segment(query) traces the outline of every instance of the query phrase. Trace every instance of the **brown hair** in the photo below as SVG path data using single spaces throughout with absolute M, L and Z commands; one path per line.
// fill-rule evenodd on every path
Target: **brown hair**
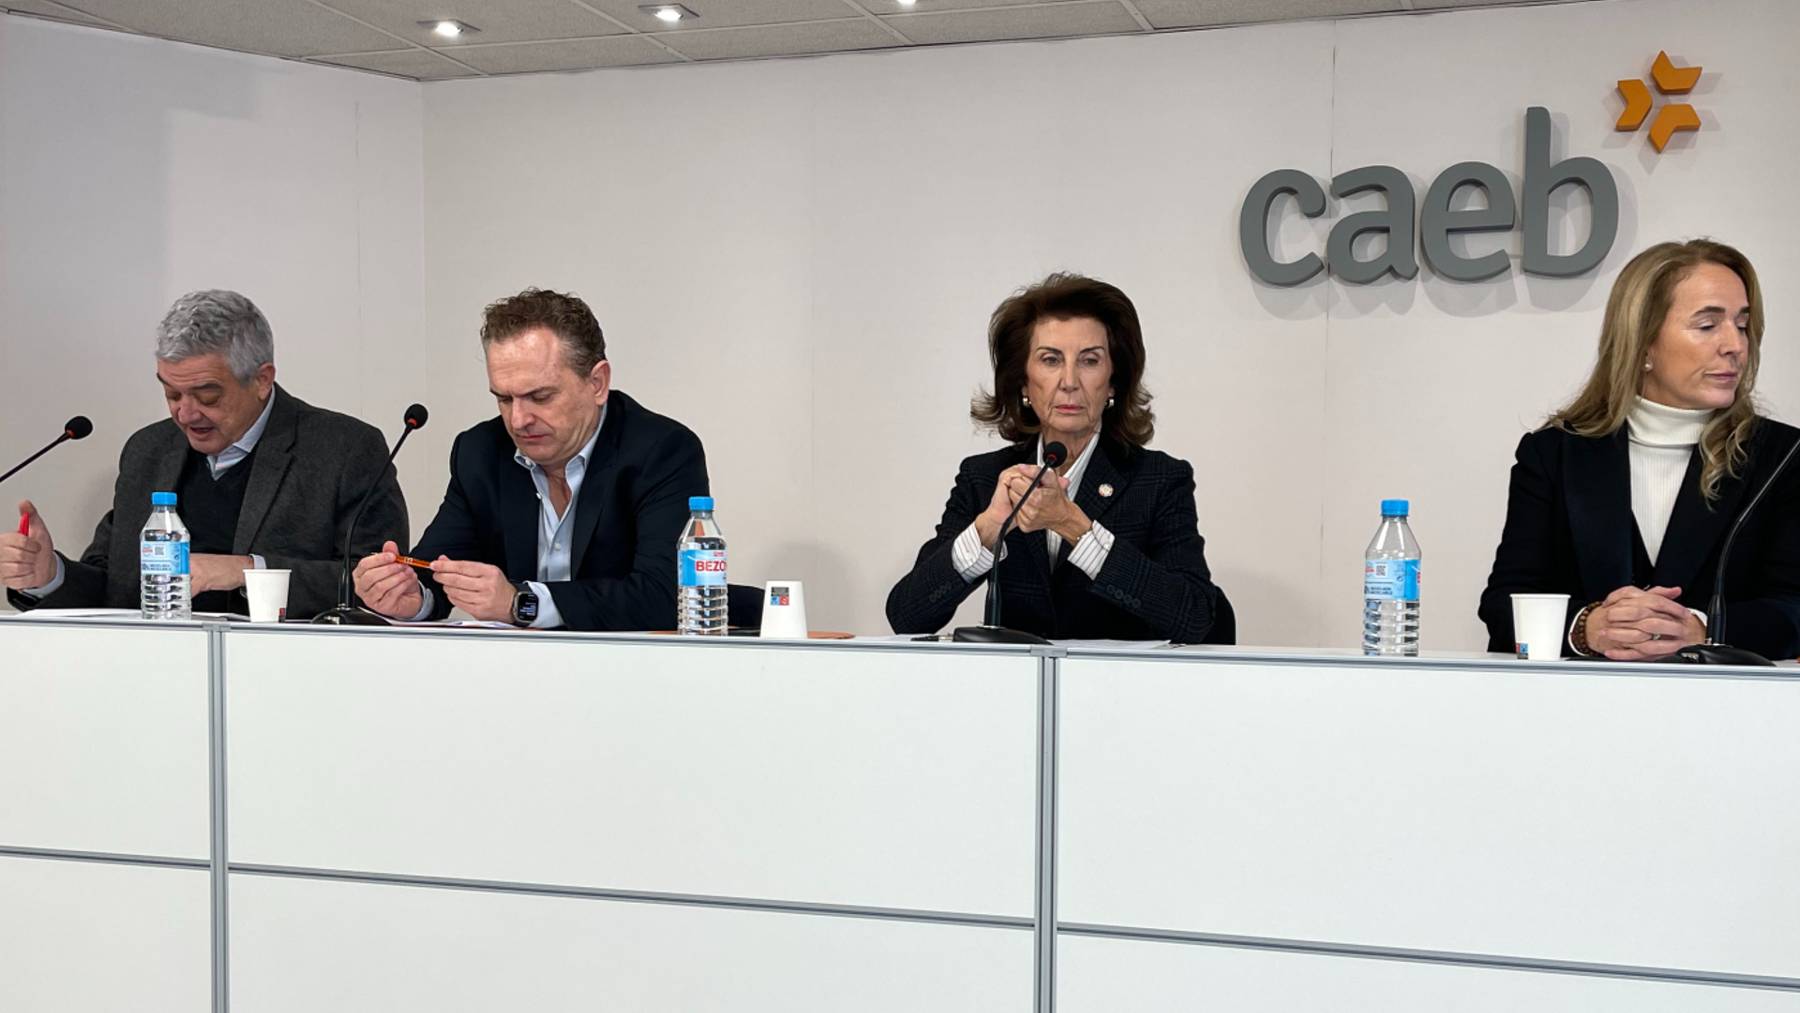
M 1737 477 L 1748 457 L 1747 443 L 1758 419 L 1753 391 L 1764 328 L 1763 301 L 1757 276 L 1748 258 L 1733 247 L 1704 238 L 1681 243 L 1663 242 L 1640 252 L 1623 268 L 1613 286 L 1604 315 L 1595 367 L 1576 399 L 1547 419 L 1547 425 L 1588 437 L 1611 436 L 1624 425 L 1640 390 L 1647 354 L 1672 306 L 1675 288 L 1701 263 L 1715 263 L 1734 271 L 1745 284 L 1749 308 L 1747 350 L 1734 402 L 1708 420 L 1698 444 L 1702 459 L 1701 490 L 1707 500 L 1716 500 L 1723 476 Z
M 606 357 L 603 332 L 590 308 L 576 295 L 528 287 L 517 295 L 501 299 L 486 307 L 480 337 L 484 350 L 495 342 L 505 341 L 531 329 L 544 328 L 556 335 L 562 344 L 568 365 L 580 376 L 586 376 Z
M 1143 447 L 1154 434 L 1154 415 L 1150 407 L 1151 395 L 1141 384 L 1145 354 L 1140 323 L 1134 305 L 1121 290 L 1110 284 L 1077 274 L 1057 272 L 1016 293 L 998 305 L 989 322 L 988 340 L 993 371 L 993 393 L 982 391 L 972 400 L 970 416 L 978 425 L 995 430 L 1003 439 L 1017 443 L 1037 436 L 1042 426 L 1035 412 L 1022 402 L 1031 337 L 1037 323 L 1045 319 L 1065 320 L 1087 318 L 1099 322 L 1107 332 L 1114 402 L 1102 412 L 1101 436 L 1123 447 Z

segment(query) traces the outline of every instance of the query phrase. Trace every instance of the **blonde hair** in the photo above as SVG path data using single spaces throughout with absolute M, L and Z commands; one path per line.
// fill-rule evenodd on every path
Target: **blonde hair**
M 1648 352 L 1670 310 L 1676 288 L 1698 264 L 1715 263 L 1734 271 L 1744 283 L 1750 305 L 1747 350 L 1733 403 L 1709 419 L 1698 442 L 1702 461 L 1700 488 L 1707 501 L 1715 501 L 1723 477 L 1738 477 L 1748 457 L 1747 445 L 1758 419 L 1753 391 L 1764 328 L 1764 313 L 1759 283 L 1751 262 L 1734 247 L 1702 238 L 1683 243 L 1663 242 L 1640 252 L 1622 269 L 1611 291 L 1603 319 L 1596 364 L 1581 392 L 1567 405 L 1549 417 L 1546 424 L 1581 436 L 1598 437 L 1614 435 L 1624 425 L 1639 393 Z

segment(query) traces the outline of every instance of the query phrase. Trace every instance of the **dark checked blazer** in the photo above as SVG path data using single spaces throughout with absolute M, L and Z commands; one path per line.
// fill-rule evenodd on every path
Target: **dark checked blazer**
M 305 619 L 336 604 L 347 528 L 357 505 L 374 483 L 382 488 L 362 515 L 351 550 L 353 558 L 378 551 L 387 538 L 402 542 L 408 537 L 408 518 L 403 496 L 381 432 L 365 422 L 307 404 L 276 384 L 269 421 L 248 463 L 248 482 L 235 533 L 230 538 L 234 555 L 261 554 L 269 567 L 291 569 L 288 616 Z M 9 591 L 8 599 L 16 608 L 139 607 L 139 536 L 151 512 L 150 493 L 175 490 L 190 445 L 172 419 L 163 419 L 132 434 L 121 453 L 112 506 L 96 527 L 91 542 L 78 560 L 65 557 L 65 584 L 39 602 Z M 233 611 L 248 611 L 241 590 L 233 593 Z
M 1096 580 L 1067 560 L 1074 544 L 1065 539 L 1055 562 L 1049 556 L 1046 532 L 1009 532 L 1005 557 L 998 562 L 1003 625 L 1054 639 L 1114 639 L 1169 640 L 1185 643 L 1230 642 L 1229 603 L 1212 581 L 1197 523 L 1193 470 L 1189 464 L 1163 453 L 1103 440 L 1089 461 L 1075 504 L 1114 535 L 1114 544 Z M 1000 474 L 1011 466 L 1035 462 L 1036 442 L 1028 442 L 963 460 L 934 537 L 920 548 L 914 568 L 895 585 L 887 600 L 887 615 L 896 634 L 927 633 L 943 628 L 966 597 L 986 587 L 986 581 L 965 582 L 952 565 L 952 543 L 989 504 Z
M 710 494 L 702 442 L 681 423 L 649 410 L 622 392 L 614 389 L 579 495 L 572 552 L 572 580 L 546 582 L 567 629 L 579 630 L 671 630 L 676 622 L 676 543 L 689 516 L 688 498 Z M 441 556 L 496 565 L 513 581 L 536 580 L 540 506 L 530 473 L 515 461 L 516 447 L 498 416 L 461 433 L 452 446 L 449 483 L 441 507 L 411 555 L 428 560 Z M 423 584 L 434 591 L 432 619 L 446 618 L 453 606 L 428 573 L 420 574 Z
M 1489 651 L 1514 652 L 1511 592 L 1569 593 L 1569 622 L 1576 611 L 1624 585 L 1681 587 L 1681 605 L 1708 610 L 1723 542 L 1732 523 L 1798 437 L 1800 429 L 1760 418 L 1749 442 L 1749 457 L 1740 477 L 1722 480 L 1719 500 L 1709 505 L 1700 492 L 1701 457 L 1696 447 L 1676 500 L 1658 558 L 1652 566 L 1632 512 L 1627 434 L 1624 429 L 1609 437 L 1583 437 L 1550 427 L 1525 435 L 1519 443 L 1511 476 L 1505 525 L 1478 613 L 1490 632 Z M 1800 657 L 1800 464 L 1797 460 L 1764 497 L 1739 534 L 1726 573 L 1723 642 L 1781 660 Z

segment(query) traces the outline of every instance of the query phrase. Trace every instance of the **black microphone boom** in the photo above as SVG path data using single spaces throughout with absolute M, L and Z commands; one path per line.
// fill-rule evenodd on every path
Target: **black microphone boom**
M 1001 626 L 1001 594 L 997 578 L 1001 554 L 1004 550 L 1004 542 L 1013 522 L 1046 473 L 1062 464 L 1067 457 L 1067 448 L 1060 442 L 1052 441 L 1043 447 L 1043 460 L 1030 485 L 999 527 L 994 549 L 994 562 L 988 573 L 983 625 L 960 627 L 953 631 L 952 638 L 954 642 L 1012 644 L 1049 644 L 1048 640 L 1038 635 Z
M 376 626 L 392 625 L 387 619 L 369 610 L 352 605 L 353 591 L 352 575 L 354 534 L 361 516 L 383 483 L 387 469 L 385 467 L 368 490 L 352 515 L 346 532 L 340 586 L 339 602 L 335 607 L 313 618 L 313 624 Z M 390 468 L 410 433 L 424 426 L 430 414 L 424 405 L 414 403 L 408 407 L 403 418 L 404 430 L 390 453 L 387 463 Z
M 1800 439 L 1796 439 L 1734 522 L 1721 548 L 1708 615 L 1707 639 L 1704 643 L 1686 646 L 1677 650 L 1668 660 L 1676 663 L 1773 666 L 1773 661 L 1746 649 L 1732 647 L 1720 642 L 1725 626 L 1724 584 L 1726 569 L 1734 543 L 1745 522 L 1763 497 L 1774 485 L 1800 448 Z
M 0 476 L 0 482 L 5 481 L 65 441 L 83 439 L 92 433 L 93 427 L 91 422 L 86 416 L 78 415 L 68 420 L 61 435 L 50 443 L 4 474 Z

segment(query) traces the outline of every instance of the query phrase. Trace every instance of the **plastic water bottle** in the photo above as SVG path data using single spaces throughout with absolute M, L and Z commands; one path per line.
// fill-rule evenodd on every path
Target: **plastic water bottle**
M 1363 650 L 1365 655 L 1414 656 L 1418 654 L 1420 602 L 1420 547 L 1408 525 L 1409 503 L 1401 498 L 1381 501 L 1381 524 L 1365 553 Z
M 684 635 L 725 635 L 728 624 L 728 594 L 726 544 L 719 527 L 713 516 L 714 502 L 711 496 L 696 496 L 689 499 L 690 517 L 678 542 L 678 631 Z
M 192 615 L 190 562 L 189 558 L 190 538 L 188 530 L 176 511 L 177 495 L 172 492 L 154 492 L 151 498 L 153 510 L 140 536 L 141 616 L 147 620 L 190 620 Z

